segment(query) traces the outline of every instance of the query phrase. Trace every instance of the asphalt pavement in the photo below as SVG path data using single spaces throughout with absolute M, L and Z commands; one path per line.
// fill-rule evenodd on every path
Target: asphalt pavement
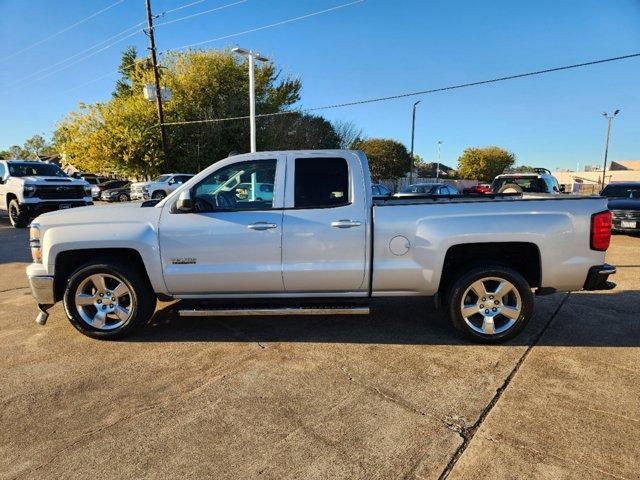
M 520 337 L 501 346 L 481 346 L 459 339 L 443 316 L 425 300 L 405 299 L 377 301 L 369 318 L 177 318 L 175 304 L 162 302 L 150 324 L 127 341 L 105 342 L 86 338 L 73 329 L 58 304 L 45 327 L 34 324 L 37 309 L 27 287 L 24 268 L 29 259 L 26 230 L 12 230 L 5 216 L 0 219 L 0 479 L 37 478 L 360 478 L 364 479 L 415 478 L 639 478 L 640 460 L 640 237 L 615 236 L 607 260 L 618 266 L 617 290 L 563 294 L 536 298 L 536 316 Z

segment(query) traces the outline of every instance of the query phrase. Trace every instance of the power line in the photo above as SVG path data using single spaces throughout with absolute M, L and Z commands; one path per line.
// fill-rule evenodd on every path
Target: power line
M 245 3 L 249 0 L 239 0 L 239 1 L 210 9 L 175 19 L 155 24 L 156 27 L 167 25 L 189 19 L 210 13 L 232 7 L 239 4 Z M 164 13 L 169 13 L 168 11 Z
M 333 11 L 363 2 L 366 0 L 356 0 L 351 2 L 308 14 L 267 25 L 236 33 L 223 36 L 186 45 L 173 49 L 174 50 L 181 50 L 197 46 L 222 40 L 255 32 L 294 22 Z
M 161 17 L 168 14 L 199 4 L 204 2 L 208 0 L 198 0 L 193 2 L 192 2 L 163 12 L 157 15 L 157 17 Z
M 133 35 L 130 35 L 114 41 L 113 40 L 134 29 L 138 29 L 133 33 L 136 34 L 141 31 L 140 27 L 146 22 L 139 22 L 118 33 L 111 36 L 106 39 L 91 46 L 75 54 L 49 65 L 15 81 L 6 87 L 12 87 L 19 84 L 23 84 L 24 81 L 37 76 L 69 61 L 95 49 L 110 42 L 112 42 L 107 48 L 121 41 L 131 37 Z M 90 56 L 85 57 L 90 59 Z M 64 70 L 63 69 L 57 70 L 59 71 Z M 104 49 L 98 50 L 103 51 Z
M 561 71 L 617 61 L 633 58 L 640 57 L 640 52 L 627 55 L 595 60 L 581 63 L 549 68 L 545 69 L 484 80 L 418 91 L 410 92 L 389 96 L 373 98 L 309 108 L 291 110 L 265 114 L 256 115 L 256 118 L 267 117 L 308 112 L 366 104 L 440 92 L 489 84 Z M 163 125 L 181 125 L 207 123 L 216 123 L 228 121 L 243 120 L 248 119 L 250 116 L 239 116 L 226 118 L 171 122 L 167 122 Z
M 137 34 L 143 30 L 137 30 L 101 48 L 78 59 L 59 68 L 49 72 L 41 76 L 26 83 L 21 84 L 24 86 L 27 86 L 40 81 L 68 68 L 96 55 L 110 48 L 114 45 L 131 37 Z
M 4 61 L 13 57 L 19 54 L 29 50 L 54 38 L 82 24 L 120 4 L 126 0 L 119 0 L 114 3 L 66 27 L 61 30 L 42 39 L 9 55 L 0 59 L 0 61 Z
M 318 15 L 358 3 L 364 2 L 366 0 L 359 0 L 327 9 L 291 19 L 245 31 L 235 33 L 223 36 L 218 38 L 205 41 L 204 43 L 211 43 L 216 41 L 239 36 L 261 30 L 273 27 Z M 200 0 L 195 2 L 178 7 L 176 9 L 165 11 L 162 15 L 206 1 L 207 0 Z M 112 74 L 113 73 L 108 73 L 97 78 L 95 81 L 102 79 Z M 174 49 L 173 50 L 179 50 L 187 48 L 196 44 L 194 44 Z M 159 52 L 161 54 L 168 52 L 169 51 Z M 158 26 L 164 24 L 156 24 L 156 28 Z M 247 1 L 249 0 L 242 0 Z

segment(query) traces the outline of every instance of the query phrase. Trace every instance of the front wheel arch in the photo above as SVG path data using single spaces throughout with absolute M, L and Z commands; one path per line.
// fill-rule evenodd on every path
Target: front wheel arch
M 85 264 L 90 261 L 107 263 L 108 262 L 118 262 L 131 266 L 141 273 L 150 284 L 150 279 L 148 275 L 146 266 L 141 255 L 137 250 L 130 248 L 106 248 L 102 249 L 90 249 L 68 250 L 60 252 L 56 255 L 54 271 L 54 293 L 56 302 L 63 299 L 65 285 L 70 275 L 81 265 Z

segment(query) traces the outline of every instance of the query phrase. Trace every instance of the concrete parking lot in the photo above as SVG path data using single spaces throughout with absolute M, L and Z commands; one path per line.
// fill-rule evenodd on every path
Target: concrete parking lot
M 29 260 L 26 231 L 12 229 L 5 216 L 0 221 L 0 478 L 365 478 L 598 478 L 631 479 L 640 476 L 640 237 L 615 236 L 607 260 L 618 266 L 617 289 L 609 292 L 570 293 L 537 298 L 535 319 L 518 339 L 501 346 L 479 346 L 458 339 L 442 315 L 423 300 L 380 301 L 369 318 L 176 318 L 173 304 L 160 304 L 152 323 L 126 342 L 101 342 L 84 337 L 72 328 L 58 304 L 45 328 L 34 324 L 37 309 L 27 288 L 24 267 Z

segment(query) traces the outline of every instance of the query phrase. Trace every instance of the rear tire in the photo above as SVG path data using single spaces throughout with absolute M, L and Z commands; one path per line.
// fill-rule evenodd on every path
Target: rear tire
M 9 203 L 8 207 L 9 211 L 9 215 L 10 221 L 13 227 L 18 228 L 24 228 L 28 226 L 30 219 L 28 213 L 26 212 L 26 208 L 22 207 L 18 202 L 17 199 L 12 199 Z
M 533 296 L 530 286 L 523 276 L 509 267 L 498 265 L 492 265 L 472 269 L 460 275 L 451 285 L 446 296 L 447 311 L 454 327 L 470 339 L 483 343 L 500 343 L 512 338 L 522 331 L 532 316 L 533 310 Z
M 109 259 L 104 259 L 82 265 L 70 275 L 65 288 L 63 302 L 66 314 L 73 326 L 82 333 L 92 338 L 109 340 L 123 338 L 148 322 L 155 310 L 156 296 L 146 276 L 135 268 Z
M 512 184 L 506 184 L 501 187 L 498 192 L 499 193 L 523 193 L 522 189 L 519 185 L 511 183 Z

